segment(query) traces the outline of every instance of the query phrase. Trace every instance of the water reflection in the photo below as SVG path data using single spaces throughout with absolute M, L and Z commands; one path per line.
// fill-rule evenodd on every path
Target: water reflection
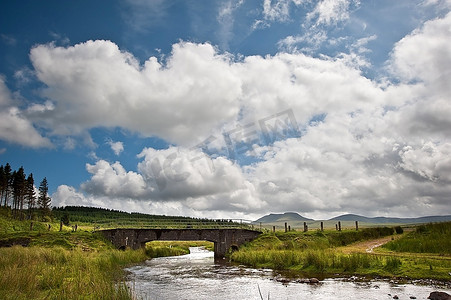
M 221 299 L 283 299 L 392 299 L 396 295 L 400 299 L 426 299 L 431 292 L 438 289 L 431 286 L 421 286 L 409 284 L 397 285 L 382 281 L 360 282 L 351 282 L 334 279 L 327 279 L 316 285 L 301 283 L 295 283 L 283 284 L 274 280 L 273 270 L 267 269 L 255 269 L 239 266 L 240 267 L 214 263 L 213 252 L 196 247 L 192 247 L 189 255 L 174 257 L 158 258 L 147 261 L 143 264 L 129 268 L 129 283 L 138 299 Z M 442 290 L 451 294 L 451 290 Z

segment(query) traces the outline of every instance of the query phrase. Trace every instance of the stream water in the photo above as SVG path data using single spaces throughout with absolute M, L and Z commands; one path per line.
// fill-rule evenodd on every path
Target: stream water
M 275 279 L 276 274 L 271 269 L 255 269 L 242 266 L 236 266 L 215 263 L 212 252 L 197 247 L 193 247 L 190 254 L 181 256 L 156 258 L 139 265 L 125 269 L 129 272 L 128 283 L 138 299 L 151 300 L 172 299 L 176 300 L 187 299 L 266 299 L 392 299 L 396 295 L 400 299 L 426 299 L 432 291 L 444 291 L 451 295 L 451 290 L 432 286 L 408 284 L 397 284 L 386 281 L 376 281 L 362 282 L 339 279 L 326 279 L 317 284 L 312 284 L 291 282 L 287 284 L 283 284 Z

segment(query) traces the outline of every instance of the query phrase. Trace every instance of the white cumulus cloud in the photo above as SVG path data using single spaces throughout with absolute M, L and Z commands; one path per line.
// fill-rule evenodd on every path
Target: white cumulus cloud
M 379 83 L 363 76 L 358 68 L 344 59 L 325 57 L 315 58 L 299 53 L 280 53 L 270 56 L 250 56 L 237 60 L 227 54 L 221 54 L 212 45 L 179 42 L 165 64 L 152 57 L 142 65 L 129 53 L 120 50 L 114 43 L 106 41 L 91 41 L 62 49 L 48 44 L 32 49 L 31 57 L 38 76 L 47 86 L 43 93 L 51 104 L 45 104 L 49 109 L 35 109 L 32 116 L 53 130 L 53 134 L 82 131 L 98 126 L 127 128 L 147 136 L 157 135 L 177 145 L 161 150 L 146 148 L 137 156 L 140 160 L 135 171 L 127 171 L 120 162 L 112 163 L 102 160 L 86 165 L 91 178 L 81 186 L 80 192 L 68 186 L 60 186 L 58 197 L 60 203 L 67 203 L 80 197 L 80 201 L 107 203 L 122 207 L 148 208 L 160 213 L 222 216 L 264 214 L 268 212 L 298 211 L 309 216 L 328 217 L 347 212 L 368 215 L 415 216 L 419 214 L 449 214 L 450 176 L 450 88 L 448 84 L 451 62 L 449 40 L 451 15 L 430 20 L 394 45 L 388 66 L 400 83 Z M 224 147 L 223 134 L 247 126 L 258 131 L 264 122 L 271 122 L 271 117 L 287 110 L 291 111 L 302 133 L 300 139 L 287 136 L 272 143 L 258 142 L 254 144 L 253 161 L 241 166 L 224 153 L 208 156 L 199 150 L 187 149 L 212 133 L 216 138 L 211 148 Z M 323 21 L 332 23 L 342 19 L 333 18 L 334 9 L 324 10 Z M 356 53 L 365 52 L 362 47 L 370 40 L 362 40 L 356 47 Z
M 12 95 L 5 83 L 4 78 L 0 75 L 0 138 L 9 142 L 34 148 L 51 147 L 51 142 L 40 134 L 33 124 L 27 117 L 25 113 L 15 104 L 17 102 Z
M 165 65 L 161 65 L 154 56 L 150 58 L 141 66 L 130 53 L 122 51 L 112 41 L 90 41 L 65 48 L 52 45 L 40 45 L 32 49 L 30 56 L 38 78 L 48 87 L 43 90 L 43 96 L 53 103 L 54 108 L 44 113 L 34 112 L 33 117 L 51 128 L 54 134 L 76 134 L 97 126 L 110 127 L 122 127 L 147 136 L 161 136 L 169 141 L 184 144 L 206 135 L 221 122 L 225 122 L 235 118 L 239 110 L 240 83 L 230 66 L 229 56 L 218 54 L 215 48 L 208 44 L 196 44 L 182 42 L 173 46 L 173 50 Z
M 110 139 L 108 141 L 107 139 L 107 143 L 111 148 L 111 149 L 114 153 L 117 156 L 121 154 L 124 150 L 124 143 L 119 141 L 115 142 Z

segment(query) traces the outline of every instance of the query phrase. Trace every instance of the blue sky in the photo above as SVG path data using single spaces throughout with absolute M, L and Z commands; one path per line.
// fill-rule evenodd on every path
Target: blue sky
M 270 212 L 296 211 L 312 218 L 328 218 L 345 212 L 369 215 L 412 216 L 450 213 L 451 196 L 450 91 L 446 78 L 451 71 L 451 2 L 446 0 L 390 1 L 325 0 L 197 1 L 126 0 L 122 1 L 7 1 L 0 12 L 0 164 L 10 163 L 15 170 L 22 166 L 38 180 L 47 177 L 54 205 L 92 205 L 132 211 L 178 215 L 255 218 Z

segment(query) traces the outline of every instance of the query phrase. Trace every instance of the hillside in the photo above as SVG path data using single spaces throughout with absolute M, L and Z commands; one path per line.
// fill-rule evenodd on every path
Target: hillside
M 64 207 L 54 207 L 52 211 L 53 216 L 57 219 L 59 219 L 66 214 L 69 215 L 71 221 L 76 222 L 88 222 L 105 223 L 113 221 L 118 222 L 124 221 L 131 222 L 147 221 L 166 220 L 194 220 L 194 218 L 174 216 L 155 215 L 133 212 L 132 213 L 121 211 L 96 207 L 70 206 Z
M 313 221 L 313 219 L 306 218 L 302 216 L 297 213 L 291 212 L 286 212 L 288 213 L 280 214 L 270 214 L 262 217 L 255 221 L 253 222 L 256 223 L 271 223 L 286 222 Z
M 404 218 L 382 217 L 366 217 L 358 215 L 350 214 L 346 214 L 329 219 L 332 221 L 357 221 L 365 223 L 382 224 L 412 224 L 427 223 L 442 222 L 451 221 L 451 215 L 439 216 L 429 216 L 414 218 Z
M 53 207 L 52 214 L 55 220 L 60 220 L 67 216 L 70 224 L 77 224 L 90 225 L 99 228 L 126 227 L 159 227 L 163 228 L 170 227 L 180 227 L 184 228 L 191 225 L 193 227 L 206 225 L 231 226 L 238 224 L 228 220 L 215 220 L 204 218 L 197 218 L 177 216 L 154 215 L 134 212 L 130 213 L 122 211 L 108 209 L 95 207 L 69 206 L 64 207 Z

